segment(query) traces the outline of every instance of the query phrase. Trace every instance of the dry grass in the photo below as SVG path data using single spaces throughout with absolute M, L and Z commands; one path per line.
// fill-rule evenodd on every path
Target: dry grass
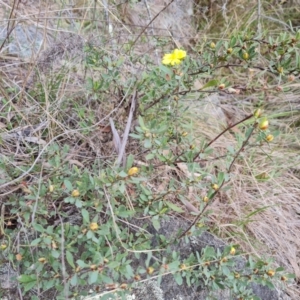
M 57 1 L 25 1 L 13 9 L 12 1 L 0 0 L 0 18 L 3 20 L 1 26 L 37 26 L 39 33 L 45 36 L 40 49 L 29 57 L 21 58 L 7 52 L 5 45 L 0 52 L 1 81 L 0 86 L 0 131 L 11 136 L 1 142 L 1 157 L 13 168 L 19 169 L 23 166 L 32 164 L 32 157 L 28 155 L 26 147 L 20 147 L 12 133 L 21 132 L 24 137 L 24 130 L 42 124 L 34 134 L 35 143 L 43 147 L 54 141 L 69 144 L 71 148 L 69 158 L 74 164 L 87 165 L 100 157 L 109 159 L 113 150 L 110 133 L 105 131 L 109 115 L 113 114 L 122 119 L 124 111 L 118 107 L 118 98 L 100 106 L 89 98 L 85 84 L 84 70 L 74 70 L 82 58 L 82 46 L 87 41 L 102 47 L 105 53 L 115 59 L 122 55 L 126 61 L 129 55 L 126 43 L 135 39 L 139 31 L 158 10 L 158 6 L 152 9 L 143 7 L 143 16 L 145 12 L 148 19 L 141 19 L 136 13 L 137 7 L 112 5 L 105 7 L 101 1 L 75 1 L 76 5 L 73 7 L 66 1 L 62 7 Z M 261 148 L 250 148 L 248 154 L 240 157 L 232 175 L 231 188 L 212 205 L 210 218 L 214 231 L 223 238 L 241 244 L 244 249 L 258 256 L 273 256 L 278 264 L 283 266 L 300 278 L 300 234 L 300 164 L 299 99 L 300 95 L 299 84 L 290 84 L 284 87 L 290 89 L 287 93 L 269 95 L 265 110 L 271 120 L 271 127 L 280 131 L 274 142 Z M 177 46 L 183 44 L 187 47 L 202 47 L 203 37 L 221 39 L 227 38 L 230 32 L 244 28 L 257 21 L 257 11 L 254 4 L 240 0 L 236 7 L 228 5 L 229 9 L 217 12 L 224 17 L 219 19 L 217 24 L 207 17 L 203 21 L 200 33 L 195 36 L 190 28 L 181 27 L 182 32 L 177 36 L 171 33 L 179 23 L 169 16 L 173 11 L 167 12 L 167 24 L 158 20 L 149 27 L 146 38 L 139 40 L 135 48 L 137 53 L 142 55 L 137 67 L 128 62 L 122 76 L 126 77 L 130 73 L 138 74 L 147 67 L 147 62 L 143 61 L 146 52 L 153 60 L 160 61 L 161 53 L 171 45 L 160 45 L 158 40 L 153 41 L 150 36 L 169 38 L 170 42 Z M 215 111 L 206 102 L 192 109 L 193 135 L 212 138 L 222 130 L 228 121 L 225 116 L 217 125 Z M 252 94 L 252 103 L 241 98 L 229 99 L 226 104 L 217 104 L 225 109 L 234 110 L 236 120 L 253 110 L 253 105 L 261 96 Z M 284 26 L 281 13 L 291 9 L 273 5 L 265 19 L 271 18 L 270 25 L 273 32 L 280 31 Z M 90 129 L 89 134 L 83 134 L 79 124 L 83 121 L 76 116 L 74 106 L 84 108 L 82 112 L 91 116 L 88 123 Z M 216 143 L 216 147 L 222 154 L 226 147 L 235 143 L 234 133 L 226 135 Z M 289 286 L 288 291 L 292 299 L 300 299 L 299 286 Z M 263 182 L 258 181 L 255 176 L 264 172 L 268 173 L 271 177 Z M 30 90 L 39 81 L 43 95 L 35 94 Z M 17 181 L 14 185 L 7 186 L 3 194 L 10 193 L 19 186 Z M 239 72 L 231 74 L 242 81 L 248 76 Z M 208 119 L 198 118 L 198 112 L 205 110 L 208 114 Z M 10 179 L 7 174 L 0 172 L 0 178 L 3 182 Z M 31 154 L 37 153 L 41 150 L 38 145 Z M 48 140 L 40 138 L 47 131 Z M 192 45 L 186 45 L 192 36 Z M 266 26 L 266 21 L 261 19 L 262 26 Z M 34 75 L 35 68 L 39 68 L 39 73 Z M 106 40 L 108 44 L 102 44 L 101 40 Z M 252 8 L 245 12 L 245 7 Z

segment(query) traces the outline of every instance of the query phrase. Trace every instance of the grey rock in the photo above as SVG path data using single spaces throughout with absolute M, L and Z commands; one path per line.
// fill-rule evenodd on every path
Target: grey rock
M 27 58 L 38 53 L 43 43 L 44 37 L 43 32 L 35 26 L 22 24 L 23 25 L 17 25 L 10 33 L 9 37 L 9 41 L 6 48 L 9 54 L 18 56 L 23 58 Z M 0 41 L 2 41 L 6 38 L 7 34 L 7 26 L 3 27 L 0 27 Z
M 9 290 L 15 289 L 18 285 L 16 278 L 18 275 L 18 273 L 12 268 L 11 264 L 7 263 L 2 263 L 0 266 L 0 289 Z

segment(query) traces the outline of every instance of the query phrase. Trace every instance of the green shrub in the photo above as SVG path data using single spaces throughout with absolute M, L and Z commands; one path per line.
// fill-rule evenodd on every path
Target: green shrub
M 207 220 L 210 206 L 223 190 L 229 189 L 234 167 L 241 156 L 254 155 L 256 149 L 271 142 L 277 134 L 268 122 L 268 116 L 261 112 L 264 106 L 263 94 L 285 92 L 284 83 L 299 76 L 300 66 L 299 46 L 300 42 L 300 31 L 295 35 L 284 33 L 276 38 L 255 35 L 251 32 L 232 36 L 227 41 L 210 42 L 197 47 L 173 66 L 154 65 L 146 58 L 131 57 L 130 62 L 147 66 L 142 73 L 132 74 L 125 59 L 116 60 L 98 47 L 86 47 L 86 93 L 90 103 L 73 103 L 74 99 L 65 99 L 60 105 L 60 122 L 64 122 L 68 115 L 77 116 L 70 130 L 56 133 L 49 127 L 41 136 L 48 143 L 40 149 L 38 145 L 27 148 L 28 161 L 16 169 L 12 169 L 10 163 L 12 157 L 1 157 L 1 167 L 12 180 L 27 172 L 22 192 L 11 194 L 6 202 L 7 209 L 18 221 L 20 227 L 19 244 L 15 245 L 15 230 L 6 225 L 2 246 L 11 250 L 7 259 L 20 269 L 21 274 L 18 278 L 25 296 L 34 288 L 36 295 L 32 299 L 54 294 L 57 299 L 88 294 L 89 286 L 96 286 L 95 292 L 113 291 L 124 294 L 141 279 L 159 278 L 165 274 L 173 274 L 177 283 L 181 285 L 184 279 L 188 285 L 204 284 L 211 290 L 229 288 L 238 299 L 255 299 L 249 285 L 253 281 L 273 288 L 273 282 L 285 281 L 293 277 L 267 259 L 262 260 L 249 257 L 245 271 L 235 272 L 236 256 L 245 256 L 242 251 L 238 251 L 238 245 L 228 245 L 223 252 L 207 246 L 202 252 L 184 259 L 170 247 L 179 240 L 200 234 L 209 227 Z M 250 95 L 254 92 L 262 94 L 262 101 L 256 103 L 247 116 L 219 131 L 217 120 L 211 136 L 195 136 L 189 117 L 189 103 L 194 100 L 201 104 L 208 94 Z M 101 148 L 106 157 L 96 157 L 94 148 L 90 159 L 84 155 L 89 151 L 83 146 L 95 132 L 99 135 L 107 130 L 108 118 L 112 116 L 118 131 L 123 133 L 130 106 L 135 99 L 137 104 L 126 149 L 124 163 L 117 164 L 111 154 L 113 145 L 91 141 L 89 145 Z M 187 215 L 192 222 L 173 238 L 159 237 L 159 243 L 153 250 L 152 236 L 145 228 L 128 226 L 135 217 L 147 218 L 158 231 L 161 225 L 161 220 L 174 213 Z M 225 151 L 214 144 L 229 134 L 236 126 L 240 130 L 232 134 L 234 140 Z M 246 83 L 244 78 L 237 79 L 229 75 L 232 68 L 251 78 Z M 133 268 L 133 261 L 143 254 L 147 254 L 146 264 Z M 178 171 L 178 164 L 184 164 L 186 169 L 180 178 Z M 196 78 L 202 82 L 202 86 L 195 89 L 194 85 Z M 194 189 L 193 204 L 189 196 L 189 188 Z M 46 107 L 46 97 L 41 96 L 41 107 Z M 168 181 L 160 177 L 165 172 L 170 172 Z M 156 260 L 152 260 L 154 249 L 164 249 L 163 253 L 155 250 Z M 267 176 L 259 175 L 257 180 L 266 180 Z M 111 126 L 107 133 L 116 135 Z M 37 95 L 44 94 L 44 90 L 39 88 Z M 51 104 L 55 105 L 55 98 L 51 98 Z M 210 126 L 202 121 L 201 126 Z M 116 142 L 117 152 L 121 151 Z

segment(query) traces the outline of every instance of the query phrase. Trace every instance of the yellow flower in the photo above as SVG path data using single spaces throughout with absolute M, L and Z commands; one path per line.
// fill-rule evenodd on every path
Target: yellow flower
M 1 250 L 5 250 L 7 247 L 7 245 L 5 244 L 1 244 L 0 247 Z
M 188 134 L 188 132 L 183 132 L 181 135 L 184 137 L 186 137 Z
M 203 196 L 203 201 L 206 202 L 210 201 L 209 200 L 209 199 L 206 195 L 204 198 Z
M 269 142 L 273 141 L 274 137 L 274 136 L 270 134 L 266 136 L 266 140 Z
M 230 252 L 231 255 L 235 255 L 236 251 L 237 250 L 233 247 L 231 247 Z
M 215 49 L 216 46 L 214 42 L 211 42 L 210 47 L 211 49 Z
M 153 274 L 154 270 L 154 268 L 150 266 L 150 267 L 147 268 L 147 272 L 149 275 Z
M 172 53 L 168 53 L 164 55 L 162 62 L 163 64 L 167 65 L 171 65 L 173 66 L 181 63 L 181 62 L 186 56 L 186 51 L 178 49 L 175 49 Z
M 80 192 L 76 189 L 72 191 L 72 197 L 78 197 L 80 194 Z
M 216 184 L 213 184 L 212 186 L 212 190 L 213 188 L 216 192 L 219 188 L 220 187 Z
M 139 171 L 140 170 L 136 167 L 133 167 L 129 169 L 127 174 L 129 175 L 127 176 L 132 176 L 138 173 Z
M 89 226 L 90 230 L 94 231 L 98 229 L 99 227 L 97 223 L 96 222 L 92 222 L 92 224 L 91 222 Z
M 262 130 L 266 130 L 268 128 L 269 124 L 268 120 L 266 118 L 262 120 L 261 121 L 259 124 L 259 128 Z
M 263 111 L 259 108 L 255 110 L 253 114 L 255 118 L 259 118 L 261 116 L 262 112 Z
M 266 272 L 268 276 L 273 277 L 274 276 L 276 272 L 273 270 L 269 270 Z
M 244 52 L 243 55 L 242 55 L 244 60 L 248 60 L 249 58 L 249 54 L 246 52 Z

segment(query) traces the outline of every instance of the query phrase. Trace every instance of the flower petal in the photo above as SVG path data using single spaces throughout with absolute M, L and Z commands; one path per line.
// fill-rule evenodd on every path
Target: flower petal
M 173 53 L 176 58 L 181 60 L 185 58 L 186 56 L 186 51 L 178 49 L 175 49 L 173 52 Z
M 171 64 L 173 57 L 173 55 L 171 54 L 165 54 L 162 61 L 163 64 L 167 65 Z

